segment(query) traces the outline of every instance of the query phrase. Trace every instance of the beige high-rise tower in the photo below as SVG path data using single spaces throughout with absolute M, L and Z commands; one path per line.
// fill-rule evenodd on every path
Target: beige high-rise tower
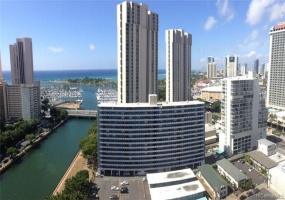
M 24 84 L 32 84 L 34 80 L 33 65 L 32 41 L 31 38 L 18 38 L 16 43 L 14 45 L 10 45 L 10 57 L 11 67 L 12 83 L 13 85 Z
M 158 14 L 149 11 L 147 6 L 148 5 L 125 1 L 117 6 L 117 31 L 118 75 L 118 102 L 121 103 L 148 102 L 148 94 L 157 94 L 157 79 L 158 57 Z
M 207 78 L 211 79 L 213 77 L 217 77 L 217 65 L 214 61 L 214 57 L 208 57 L 207 70 Z
M 185 101 L 190 100 L 191 88 L 190 80 L 191 66 L 191 55 L 192 35 L 188 33 L 184 32 L 184 30 L 180 29 L 171 29 L 166 31 L 166 102 L 172 102 Z

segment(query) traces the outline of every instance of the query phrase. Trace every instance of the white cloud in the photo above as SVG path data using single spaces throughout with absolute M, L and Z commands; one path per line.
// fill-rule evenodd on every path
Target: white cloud
M 204 29 L 208 31 L 209 30 L 214 26 L 217 22 L 213 16 L 209 16 L 204 26 Z
M 216 5 L 218 8 L 218 12 L 221 16 L 226 17 L 227 21 L 229 21 L 233 19 L 235 15 L 235 13 L 232 7 L 230 7 L 228 0 L 217 0 Z
M 247 17 L 246 22 L 250 25 L 254 25 L 258 23 L 262 18 L 264 14 L 270 5 L 271 5 L 276 1 L 274 0 L 252 0 L 249 6 L 249 8 L 247 12 Z
M 251 51 L 247 54 L 243 56 L 246 57 L 248 57 L 249 58 L 257 54 L 256 53 L 255 51 Z
M 280 19 L 281 19 L 281 14 L 283 14 L 284 16 L 285 12 L 285 1 L 282 6 L 282 3 L 277 3 L 273 5 L 270 7 L 268 13 L 269 11 L 269 21 L 274 21 Z M 283 7 L 283 11 L 282 9 Z
M 258 34 L 258 29 L 257 31 L 256 29 L 252 31 L 250 35 L 250 39 L 253 40 L 255 40 L 257 38 Z
M 89 50 L 93 51 L 94 49 L 95 51 L 95 47 L 96 48 L 94 44 L 89 44 Z
M 63 51 L 63 48 L 59 47 L 50 46 L 49 48 L 48 46 L 48 50 L 52 51 L 54 53 L 58 53 Z

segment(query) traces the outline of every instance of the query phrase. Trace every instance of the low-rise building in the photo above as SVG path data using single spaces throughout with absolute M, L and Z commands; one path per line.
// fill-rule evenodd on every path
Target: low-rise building
M 270 156 L 276 153 L 277 145 L 274 143 L 266 139 L 259 139 L 258 142 L 258 148 L 257 150 L 261 152 L 267 156 Z
M 248 152 L 245 154 L 248 155 L 253 162 L 253 164 L 257 166 L 258 168 L 266 170 L 267 174 L 269 170 L 277 166 L 277 163 L 264 154 L 259 151 L 255 150 L 254 151 Z
M 199 172 L 198 170 L 197 176 L 201 178 L 208 187 L 210 189 L 209 193 L 213 193 L 214 195 L 213 199 L 225 197 L 228 195 L 228 183 L 215 171 L 211 165 L 207 164 L 198 167 Z
M 269 170 L 268 177 L 268 186 L 275 190 L 277 193 L 284 197 L 285 197 L 285 161 L 283 162 L 282 162 L 277 166 Z
M 209 124 L 205 124 L 205 143 L 206 145 L 215 143 L 216 141 L 217 143 L 217 133 L 214 125 Z
M 174 171 L 155 173 L 147 174 L 147 178 L 151 197 L 151 199 L 168 200 L 175 199 L 181 199 L 194 200 L 202 198 L 206 196 L 206 192 L 203 186 L 197 179 L 195 175 L 190 168 L 186 169 Z
M 230 162 L 226 159 L 222 159 L 222 160 L 217 161 L 217 169 L 221 175 L 222 175 L 228 180 L 237 188 L 239 188 L 241 181 L 248 179 L 250 179 L 244 174 Z
M 201 99 L 208 101 L 210 101 L 221 100 L 222 88 L 222 86 L 214 86 L 210 87 L 206 87 L 202 89 L 201 90 Z

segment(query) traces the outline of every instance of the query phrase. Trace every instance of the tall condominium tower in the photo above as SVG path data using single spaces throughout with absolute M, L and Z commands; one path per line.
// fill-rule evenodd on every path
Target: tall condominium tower
M 265 63 L 261 63 L 263 64 L 259 67 L 259 72 L 258 73 L 263 76 L 264 76 L 265 67 Z
M 259 72 L 259 61 L 257 58 L 254 62 L 254 66 L 253 70 L 257 75 Z
M 118 102 L 123 103 L 144 102 L 148 102 L 148 94 L 157 94 L 157 79 L 158 57 L 158 15 L 148 10 L 148 5 L 125 1 L 117 6 L 117 38 L 118 46 L 117 44 L 118 62 Z
M 33 65 L 32 43 L 32 40 L 29 38 L 19 38 L 21 39 L 17 39 L 17 41 L 14 45 L 10 45 L 10 57 L 11 67 L 12 83 L 13 85 L 18 84 L 32 84 L 34 80 Z
M 284 58 L 285 52 L 285 22 L 283 22 L 270 29 L 270 38 L 269 61 L 268 78 L 267 93 L 267 107 L 270 107 L 285 110 L 285 56 Z
M 171 29 L 166 31 L 166 102 L 172 102 L 185 101 L 190 100 L 190 93 L 191 88 L 190 84 L 191 62 L 191 52 L 192 38 L 191 34 L 185 32 L 181 29 Z
M 265 99 L 260 95 L 259 81 L 256 77 L 255 73 L 250 70 L 246 76 L 229 77 L 222 80 L 222 93 L 221 110 L 222 130 L 219 135 L 219 148 L 223 151 L 227 152 L 228 155 L 236 154 L 254 149 L 257 145 L 257 140 L 266 137 L 266 133 L 265 129 L 267 125 L 267 110 L 265 107 Z
M 224 77 L 232 77 L 237 76 L 238 68 L 238 56 L 236 55 L 227 55 L 225 59 Z
M 209 79 L 213 77 L 217 77 L 217 65 L 214 61 L 214 58 L 212 57 L 208 57 L 207 70 L 207 78 L 209 78 Z

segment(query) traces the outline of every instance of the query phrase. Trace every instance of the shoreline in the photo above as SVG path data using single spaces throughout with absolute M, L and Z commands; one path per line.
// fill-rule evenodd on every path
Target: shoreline
M 87 166 L 87 159 L 83 158 L 82 152 L 80 149 L 79 151 L 76 155 L 68 168 L 63 176 L 55 189 L 51 195 L 55 195 L 58 193 L 62 193 L 65 187 L 65 181 L 70 178 L 71 178 L 76 175 L 76 173 L 80 171 L 85 169 L 89 171 L 89 180 L 91 180 L 92 176 L 92 169 L 89 169 Z
M 1 175 L 7 170 L 16 162 L 21 158 L 29 153 L 33 148 L 39 144 L 52 133 L 59 127 L 65 123 L 69 118 L 68 116 L 66 119 L 62 121 L 54 127 L 47 132 L 42 132 L 43 136 L 35 140 L 32 144 L 28 146 L 19 153 L 18 153 L 16 158 L 12 159 L 9 160 L 5 165 L 1 167 L 0 171 L 0 175 Z

